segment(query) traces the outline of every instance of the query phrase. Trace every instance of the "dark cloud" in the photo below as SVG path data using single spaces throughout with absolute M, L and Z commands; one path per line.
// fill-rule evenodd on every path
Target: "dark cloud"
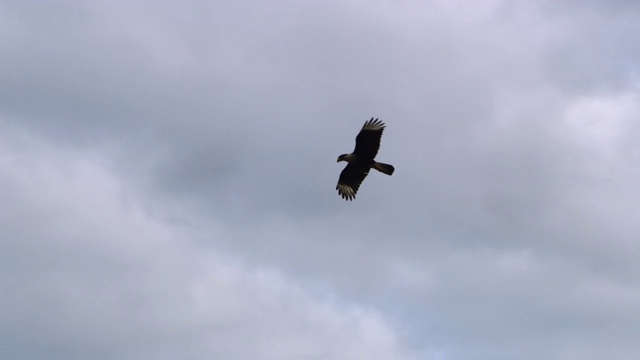
M 9 358 L 172 358 L 385 358 L 507 359 L 637 358 L 638 299 L 637 222 L 638 108 L 636 25 L 633 6 L 622 2 L 507 4 L 499 1 L 472 5 L 453 2 L 408 2 L 401 4 L 348 2 L 255 4 L 192 1 L 187 3 L 52 3 L 4 2 L 0 7 L 3 53 L 0 57 L 0 156 L 2 255 L 0 284 L 6 294 L 0 315 L 6 327 L 2 349 Z M 355 202 L 344 203 L 333 190 L 343 164 L 335 164 L 336 155 L 352 150 L 358 129 L 373 115 L 388 123 L 378 158 L 396 166 L 393 177 L 370 173 Z

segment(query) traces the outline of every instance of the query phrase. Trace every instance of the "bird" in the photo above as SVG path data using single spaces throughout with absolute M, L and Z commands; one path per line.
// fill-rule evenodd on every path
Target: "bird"
M 392 175 L 395 169 L 392 165 L 381 163 L 374 160 L 378 152 L 382 134 L 385 128 L 385 124 L 377 118 L 372 118 L 366 121 L 356 138 L 356 143 L 354 151 L 349 154 L 342 154 L 337 158 L 337 162 L 344 161 L 348 163 L 341 173 L 337 184 L 336 189 L 341 197 L 348 201 L 355 199 L 358 190 L 362 182 L 368 174 L 371 168 L 375 169 L 387 175 Z

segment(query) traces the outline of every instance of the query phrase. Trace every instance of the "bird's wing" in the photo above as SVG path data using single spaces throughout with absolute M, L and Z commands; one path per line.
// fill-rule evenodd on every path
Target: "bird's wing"
M 376 156 L 380 146 L 381 137 L 385 126 L 385 124 L 376 118 L 372 118 L 366 122 L 356 138 L 356 144 L 354 152 L 358 157 L 372 159 Z
M 336 188 L 341 196 L 346 200 L 353 200 L 362 182 L 369 173 L 370 167 L 356 164 L 354 163 L 349 163 L 343 170 L 340 175 Z

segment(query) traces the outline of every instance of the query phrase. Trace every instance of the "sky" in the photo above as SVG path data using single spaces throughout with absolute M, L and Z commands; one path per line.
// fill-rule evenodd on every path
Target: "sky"
M 638 359 L 640 355 L 640 121 L 640 4 L 633 1 L 380 0 L 276 1 L 0 1 L 0 357 L 7 359 L 266 359 L 538 360 Z M 396 166 L 392 177 L 372 171 L 351 203 L 340 198 L 334 186 L 345 163 L 335 163 L 338 155 L 352 151 L 358 130 L 373 116 L 387 123 L 377 160 Z

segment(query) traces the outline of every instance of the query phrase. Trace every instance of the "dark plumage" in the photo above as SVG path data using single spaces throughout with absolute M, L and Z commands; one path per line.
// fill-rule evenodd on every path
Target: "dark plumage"
M 391 165 L 377 162 L 374 160 L 380 146 L 380 142 L 385 124 L 377 119 L 372 118 L 365 123 L 356 138 L 356 145 L 354 151 L 350 154 L 343 154 L 338 157 L 337 161 L 348 161 L 347 165 L 341 173 L 336 188 L 341 196 L 346 200 L 353 200 L 362 182 L 368 174 L 370 169 L 372 168 L 391 176 L 395 168 Z

